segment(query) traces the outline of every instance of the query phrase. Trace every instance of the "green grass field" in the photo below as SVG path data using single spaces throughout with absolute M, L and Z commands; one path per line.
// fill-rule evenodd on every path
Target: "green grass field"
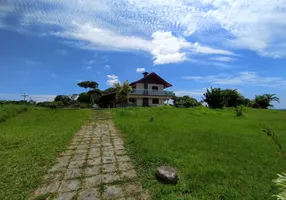
M 0 105 L 0 123 L 5 121 L 10 118 L 16 116 L 21 113 L 26 111 L 29 109 L 26 106 L 20 105 L 1 104 Z
M 27 199 L 30 193 L 40 184 L 42 176 L 45 174 L 47 169 L 52 166 L 58 153 L 63 151 L 66 147 L 74 134 L 89 118 L 91 114 L 91 110 L 68 110 L 63 109 L 59 110 L 37 109 L 29 108 L 29 110 L 14 117 L 8 119 L 0 125 L 0 200 L 16 200 Z
M 220 200 L 254 200 L 275 199 L 271 196 L 278 192 L 272 181 L 278 173 L 285 172 L 286 161 L 278 155 L 276 147 L 270 138 L 261 130 L 266 127 L 272 128 L 276 133 L 281 143 L 286 145 L 286 115 L 286 111 L 244 109 L 244 117 L 236 117 L 234 109 L 214 110 L 199 107 L 190 109 L 162 108 L 130 108 L 112 110 L 116 124 L 123 133 L 128 151 L 137 168 L 144 187 L 150 190 L 153 199 L 163 199 Z M 171 165 L 178 169 L 180 182 L 176 185 L 164 185 L 158 182 L 154 175 L 156 168 L 162 165 Z M 149 118 L 154 116 L 154 121 L 150 123 Z

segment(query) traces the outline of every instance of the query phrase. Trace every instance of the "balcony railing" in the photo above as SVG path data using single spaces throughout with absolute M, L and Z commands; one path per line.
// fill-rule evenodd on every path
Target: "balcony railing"
M 175 95 L 174 92 L 170 91 L 160 90 L 151 90 L 133 89 L 131 92 L 132 95 L 136 95 L 149 96 L 168 96 L 170 97 Z

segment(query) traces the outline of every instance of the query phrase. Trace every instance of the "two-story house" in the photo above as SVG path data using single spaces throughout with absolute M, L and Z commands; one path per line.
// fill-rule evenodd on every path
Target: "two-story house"
M 148 71 L 143 73 L 143 78 L 137 81 L 130 83 L 130 87 L 131 86 L 133 90 L 130 94 L 130 102 L 132 102 L 136 105 L 139 106 L 157 106 L 164 105 L 165 100 L 169 100 L 174 94 L 173 92 L 167 91 L 164 89 L 173 86 L 155 73 L 153 72 L 149 74 L 148 75 Z
M 129 96 L 129 102 L 135 106 L 160 106 L 164 105 L 165 101 L 171 99 L 174 95 L 174 93 L 170 91 L 166 91 L 165 89 L 172 86 L 172 85 L 155 73 L 153 72 L 149 74 L 148 72 L 144 72 L 143 77 L 139 80 L 130 83 L 132 90 Z M 116 93 L 111 93 L 109 94 L 103 95 L 100 100 L 100 103 L 102 107 L 114 107 L 119 106 L 118 105 L 115 98 L 116 97 Z

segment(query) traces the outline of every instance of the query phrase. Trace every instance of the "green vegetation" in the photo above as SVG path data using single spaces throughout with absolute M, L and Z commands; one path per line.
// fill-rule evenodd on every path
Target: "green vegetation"
M 29 109 L 26 106 L 22 105 L 18 105 L 4 104 L 0 104 L 0 123 L 5 121 L 10 118 L 16 116 L 21 113 L 26 111 Z
M 123 104 L 128 104 L 129 102 L 129 95 L 132 90 L 132 88 L 129 84 L 128 81 L 125 81 L 121 86 L 120 83 L 115 83 L 114 86 L 116 90 L 116 101 Z
M 186 108 L 198 106 L 201 106 L 201 103 L 199 102 L 194 98 L 192 98 L 186 95 L 187 96 L 179 97 L 175 96 L 171 99 L 173 99 L 173 103 L 175 107 L 182 108 Z
M 74 134 L 89 118 L 92 111 L 83 109 L 79 110 L 65 109 L 50 110 L 52 109 L 37 109 L 29 108 L 28 111 L 17 116 L 9 119 L 5 122 L 1 123 L 0 128 L 0 186 L 1 190 L 0 195 L 0 200 L 16 200 L 27 199 L 30 193 L 40 184 L 42 176 L 46 173 L 46 170 L 52 166 L 58 153 L 63 151 L 66 147 Z
M 188 109 L 180 109 L 168 107 L 160 108 L 129 108 L 112 110 L 117 127 L 124 133 L 127 149 L 138 170 L 141 180 L 145 188 L 149 189 L 154 199 L 169 199 L 214 200 L 274 199 L 273 194 L 278 194 L 279 192 L 272 180 L 276 178 L 278 173 L 285 171 L 286 160 L 281 158 L 281 154 L 276 152 L 276 144 L 261 131 L 267 127 L 274 130 L 281 144 L 286 144 L 285 125 L 286 112 L 284 111 L 244 108 L 242 117 L 237 117 L 234 108 L 227 108 L 222 110 L 210 109 L 202 107 L 196 107 Z M 162 184 L 157 181 L 154 175 L 156 168 L 162 165 L 170 165 L 176 167 L 179 173 L 179 183 L 175 186 Z
M 246 98 L 235 89 L 230 89 L 212 88 L 208 89 L 207 90 L 203 95 L 204 97 L 203 101 L 211 108 L 216 109 L 218 108 L 221 109 L 225 107 L 236 107 L 240 105 L 243 105 L 254 108 L 258 108 L 269 109 L 267 108 L 272 107 L 274 106 L 270 103 L 274 101 L 275 101 L 279 103 L 279 98 L 274 95 L 276 94 L 270 94 L 256 95 L 254 100 L 250 101 L 252 100 Z

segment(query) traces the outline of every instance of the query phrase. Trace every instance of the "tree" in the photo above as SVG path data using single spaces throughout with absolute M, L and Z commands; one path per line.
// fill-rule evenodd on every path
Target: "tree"
M 259 105 L 259 108 L 267 109 L 268 107 L 272 107 L 274 106 L 270 103 L 274 101 L 275 101 L 279 103 L 280 102 L 278 97 L 275 96 L 275 94 L 266 94 L 262 95 L 257 95 L 255 96 L 255 100 L 254 100 L 257 105 Z
M 132 90 L 132 88 L 129 84 L 128 81 L 125 81 L 121 86 L 120 83 L 115 83 L 114 86 L 116 90 L 116 100 L 120 103 L 124 103 L 128 104 L 129 102 L 129 95 Z
M 236 106 L 244 104 L 244 100 L 245 98 L 236 90 L 238 89 L 225 89 L 223 90 L 222 90 L 224 94 L 225 102 L 225 106 L 228 107 L 236 107 Z
M 109 88 L 101 92 L 104 94 L 108 94 L 116 92 L 116 88 L 112 87 Z
M 224 91 L 219 88 L 212 88 L 211 86 L 210 91 L 208 88 L 206 92 L 206 93 L 203 94 L 204 97 L 203 101 L 207 103 L 210 108 L 217 108 L 222 109 L 225 105 L 226 101 Z
M 246 98 L 245 97 L 243 105 L 244 104 L 245 106 L 249 106 L 247 105 L 252 101 L 250 99 Z
M 90 99 L 89 95 L 85 92 L 81 93 L 80 93 L 78 98 L 77 101 L 81 103 L 90 103 Z
M 175 96 L 171 99 L 173 99 L 174 106 L 176 107 L 187 108 L 192 107 L 199 106 L 202 104 L 195 99 L 196 98 L 192 98 L 188 96 L 179 97 Z
M 81 87 L 87 89 L 87 88 L 92 89 L 96 89 L 98 87 L 98 83 L 93 81 L 84 81 L 77 84 L 80 88 Z
M 94 89 L 87 92 L 88 97 L 89 95 L 90 103 L 98 103 L 98 101 L 102 95 L 102 91 L 99 89 Z
M 69 96 L 65 95 L 57 95 L 54 100 L 56 102 L 70 102 L 71 100 Z

